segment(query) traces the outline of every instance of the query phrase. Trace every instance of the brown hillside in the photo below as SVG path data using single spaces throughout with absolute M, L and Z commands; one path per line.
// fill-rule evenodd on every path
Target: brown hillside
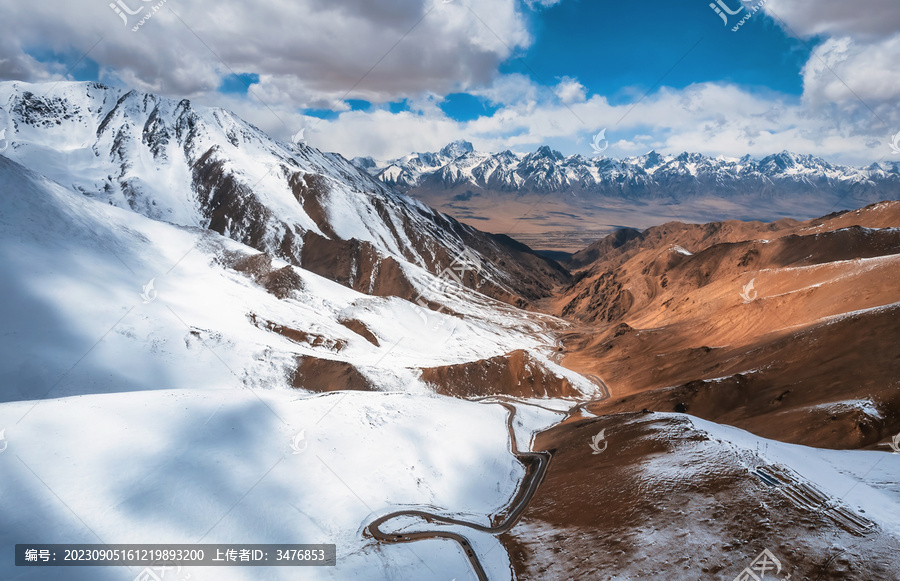
M 688 412 L 712 420 L 736 425 L 769 437 L 818 446 L 855 447 L 872 446 L 900 429 L 900 223 L 900 202 L 885 202 L 803 223 L 784 220 L 772 224 L 729 222 L 701 225 L 667 224 L 648 230 L 622 243 L 602 241 L 592 247 L 597 258 L 579 272 L 574 283 L 542 306 L 555 314 L 578 321 L 578 327 L 566 335 L 564 366 L 602 377 L 612 392 L 611 400 L 591 405 L 595 414 L 647 409 Z

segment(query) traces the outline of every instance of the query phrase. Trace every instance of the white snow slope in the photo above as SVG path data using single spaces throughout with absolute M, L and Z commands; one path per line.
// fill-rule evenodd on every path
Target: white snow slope
M 410 367 L 467 361 L 525 348 L 536 354 L 556 343 L 541 318 L 457 289 L 444 297 L 465 319 L 431 312 L 426 319 L 446 322 L 436 331 L 407 300 L 367 296 L 295 267 L 304 287 L 282 301 L 225 263 L 227 255 L 254 255 L 257 251 L 203 229 L 169 224 L 80 195 L 0 156 L 0 317 L 4 321 L 0 368 L 0 501 L 0 579 L 133 579 L 142 571 L 116 568 L 15 568 L 12 545 L 26 542 L 137 543 L 250 542 L 337 543 L 339 567 L 302 570 L 303 579 L 465 579 L 470 566 L 455 543 L 440 540 L 385 548 L 361 537 L 362 527 L 376 515 L 410 505 L 431 507 L 482 522 L 507 505 L 524 470 L 509 452 L 505 409 L 495 404 L 468 402 L 432 395 Z M 395 393 L 340 393 L 318 396 L 288 387 L 297 354 L 353 361 L 377 388 Z M 192 579 L 295 579 L 299 573 L 291 568 L 217 569 L 191 571 Z M 507 555 L 490 535 L 469 534 L 492 578 L 508 574 Z M 327 338 L 321 345 L 297 343 L 252 323 L 250 315 Z M 348 315 L 367 322 L 380 341 L 378 348 L 337 322 Z M 308 446 L 303 454 L 294 454 L 290 442 L 303 429 Z M 573 373 L 571 380 L 593 392 L 591 384 Z
M 504 407 L 426 395 L 348 392 L 315 397 L 280 391 L 227 389 L 202 391 L 178 390 L 84 396 L 0 404 L 0 425 L 5 425 L 8 448 L 0 456 L 0 580 L 133 580 L 142 570 L 116 567 L 15 568 L 12 558 L 15 543 L 334 543 L 337 547 L 336 567 L 247 567 L 184 568 L 178 579 L 189 573 L 191 580 L 318 580 L 469 579 L 471 567 L 454 542 L 437 540 L 381 547 L 361 535 L 363 526 L 381 514 L 410 505 L 434 507 L 481 521 L 507 504 L 525 470 L 508 451 Z M 492 578 L 507 579 L 509 566 L 505 550 L 488 534 L 467 531 Z M 296 455 L 291 445 L 296 434 L 303 429 L 306 449 Z
M 0 83 L 0 107 L 9 113 L 13 126 L 4 156 L 83 195 L 166 223 L 214 230 L 232 239 L 298 264 L 309 232 L 330 240 L 355 240 L 370 244 L 382 257 L 392 256 L 411 277 L 420 266 L 437 273 L 435 258 L 445 252 L 454 258 L 467 249 L 465 236 L 475 236 L 492 245 L 490 239 L 411 198 L 397 193 L 359 170 L 339 154 L 325 153 L 303 144 L 288 144 L 275 140 L 229 111 L 192 105 L 189 100 L 177 100 L 85 82 L 31 83 L 9 81 Z M 510 277 L 487 262 L 481 275 L 502 286 Z

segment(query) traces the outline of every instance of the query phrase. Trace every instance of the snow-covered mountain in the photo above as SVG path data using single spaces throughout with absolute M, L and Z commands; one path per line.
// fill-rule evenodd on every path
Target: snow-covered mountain
M 202 228 L 171 225 L 83 196 L 0 156 L 0 245 L 2 252 L 0 319 L 4 320 L 4 348 L 0 352 L 0 402 L 97 393 L 164 389 L 185 386 L 200 390 L 230 385 L 261 388 L 298 387 L 321 392 L 348 386 L 355 389 L 430 392 L 441 385 L 427 385 L 420 377 L 422 368 L 456 365 L 525 350 L 577 389 L 593 392 L 591 383 L 540 356 L 554 348 L 553 318 L 523 312 L 458 285 L 433 285 L 435 277 L 422 271 L 415 280 L 427 302 L 444 306 L 444 312 L 428 311 L 405 299 L 367 295 Z M 328 375 L 336 370 L 353 378 L 348 382 Z M 312 367 L 318 372 L 312 376 L 303 373 Z
M 316 391 L 355 389 L 431 391 L 444 389 L 440 377 L 423 383 L 421 369 L 455 367 L 498 358 L 516 373 L 545 373 L 565 395 L 595 391 L 593 383 L 554 364 L 540 353 L 556 346 L 551 331 L 564 323 L 549 316 L 528 315 L 485 294 L 522 307 L 569 273 L 517 243 L 462 225 L 371 179 L 338 155 L 275 141 L 229 112 L 88 83 L 65 83 L 58 86 L 2 83 L 0 101 L 9 110 L 13 126 L 9 147 L 0 158 L 0 235 L 5 253 L 3 318 L 16 342 L 0 356 L 1 401 L 39 398 L 50 389 L 56 395 L 155 388 L 188 382 L 199 388 L 237 380 L 244 386 L 302 387 Z M 83 354 L 84 337 L 104 337 L 102 348 L 69 375 L 64 368 Z M 46 347 L 47 329 L 63 329 L 49 351 Z
M 205 228 L 368 294 L 414 297 L 417 292 L 412 281 L 420 269 L 439 274 L 466 250 L 483 263 L 478 283 L 471 273 L 462 278 L 465 284 L 508 302 L 539 298 L 548 292 L 546 280 L 563 280 L 567 273 L 522 247 L 459 223 L 369 177 L 338 154 L 324 153 L 305 145 L 279 142 L 228 111 L 92 83 L 33 84 L 0 82 L 0 106 L 10 113 L 13 127 L 5 156 L 90 198 L 173 224 Z
M 0 105 L 12 111 L 11 145 L 0 157 L 0 496 L 0 579 L 94 581 L 133 579 L 279 581 L 297 578 L 295 567 L 163 568 L 69 567 L 65 570 L 16 566 L 12 557 L 15 543 L 334 543 L 338 554 L 335 567 L 308 567 L 303 576 L 320 580 L 572 579 L 617 569 L 617 579 L 735 576 L 766 546 L 777 552 L 789 573 L 810 578 L 837 552 L 840 571 L 822 579 L 889 579 L 900 523 L 897 464 L 878 460 L 879 451 L 815 452 L 673 414 L 627 413 L 598 417 L 592 404 L 626 402 L 598 376 L 572 371 L 565 341 L 584 331 L 588 363 L 601 354 L 591 329 L 519 306 L 570 275 L 507 238 L 480 233 L 375 182 L 339 156 L 274 141 L 228 112 L 85 83 L 46 85 L 0 84 Z M 478 264 L 448 282 L 447 269 L 462 251 Z M 757 515 L 768 524 L 749 533 L 741 514 Z M 372 536 L 372 522 L 393 514 L 381 529 L 387 540 Z M 814 526 L 816 531 L 795 551 L 795 540 Z M 440 155 L 468 155 L 464 144 Z M 528 463 L 523 451 L 553 462 Z M 441 518 L 406 515 L 413 508 Z M 557 557 L 585 554 L 576 564 Z
M 528 155 L 511 152 L 487 153 L 475 151 L 470 142 L 457 141 L 434 153 L 415 153 L 398 159 L 380 162 L 371 158 L 353 158 L 354 164 L 383 182 L 406 191 L 419 189 L 428 191 L 471 189 L 495 192 L 531 193 L 542 194 L 560 192 L 632 199 L 657 198 L 683 200 L 693 196 L 713 195 L 727 197 L 751 194 L 763 197 L 774 197 L 815 192 L 827 197 L 846 196 L 863 203 L 895 198 L 900 187 L 900 165 L 895 162 L 874 163 L 865 169 L 832 164 L 820 158 L 783 151 L 761 159 L 713 157 L 687 152 L 677 155 L 661 155 L 653 150 L 645 155 L 618 160 L 605 157 L 565 156 L 544 145 Z
M 4 83 L 0 102 L 11 111 L 10 147 L 0 155 L 0 316 L 3 324 L 0 371 L 0 579 L 173 579 L 156 568 L 54 571 L 14 566 L 13 545 L 26 539 L 62 542 L 318 542 L 338 544 L 339 566 L 312 568 L 311 578 L 380 580 L 400 570 L 424 579 L 431 567 L 463 577 L 469 569 L 462 552 L 444 543 L 430 543 L 412 562 L 404 552 L 383 551 L 359 532 L 373 515 L 410 502 L 488 519 L 513 498 L 525 468 L 508 451 L 507 413 L 500 405 L 436 396 L 454 387 L 442 384 L 458 367 L 467 373 L 486 360 L 512 384 L 539 381 L 543 396 L 591 398 L 599 393 L 597 384 L 555 363 L 556 331 L 567 323 L 484 296 L 484 289 L 511 302 L 523 302 L 521 277 L 567 276 L 566 272 L 513 242 L 468 228 L 370 179 L 338 156 L 276 142 L 229 113 L 91 84 L 32 85 Z M 286 579 L 297 574 L 292 567 L 179 574 L 178 579 Z M 472 540 L 493 577 L 510 567 L 494 535 L 484 533 Z M 464 250 L 477 264 L 451 278 L 445 269 Z M 465 385 L 470 395 L 496 394 L 499 386 L 472 380 Z M 362 504 L 345 487 L 361 490 Z

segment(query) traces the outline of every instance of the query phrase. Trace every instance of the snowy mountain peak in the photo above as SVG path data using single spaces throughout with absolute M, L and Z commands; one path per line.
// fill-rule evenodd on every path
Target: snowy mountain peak
M 558 161 L 565 159 L 561 152 L 552 149 L 547 145 L 539 147 L 533 154 L 531 154 L 525 158 L 532 159 L 544 158 Z
M 463 140 L 457 140 L 447 145 L 440 150 L 439 155 L 443 157 L 447 157 L 454 159 L 459 157 L 468 153 L 474 152 L 474 148 L 471 142 Z
M 644 156 L 644 160 L 642 166 L 646 169 L 652 168 L 661 165 L 664 161 L 664 157 L 654 150 L 652 150 Z

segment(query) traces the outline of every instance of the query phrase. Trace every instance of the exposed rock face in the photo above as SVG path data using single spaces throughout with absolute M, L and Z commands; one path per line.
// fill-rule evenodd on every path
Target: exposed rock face
M 300 291 L 303 287 L 303 280 L 291 266 L 286 266 L 279 269 L 273 269 L 271 256 L 264 253 L 254 255 L 235 258 L 232 268 L 247 275 L 279 299 L 284 299 L 290 296 L 292 291 Z
M 372 389 L 372 385 L 357 369 L 354 365 L 346 362 L 310 357 L 299 357 L 298 366 L 293 379 L 294 386 L 317 392 L 326 392 L 346 390 L 367 391 Z
M 581 394 L 566 378 L 555 374 L 526 352 L 520 350 L 501 356 L 454 365 L 422 369 L 422 379 L 433 386 L 438 393 L 459 397 L 473 397 L 493 395 L 507 395 L 523 397 L 577 397 Z
M 339 322 L 350 330 L 359 335 L 377 347 L 380 346 L 380 342 L 370 328 L 363 322 L 356 319 L 341 319 Z

